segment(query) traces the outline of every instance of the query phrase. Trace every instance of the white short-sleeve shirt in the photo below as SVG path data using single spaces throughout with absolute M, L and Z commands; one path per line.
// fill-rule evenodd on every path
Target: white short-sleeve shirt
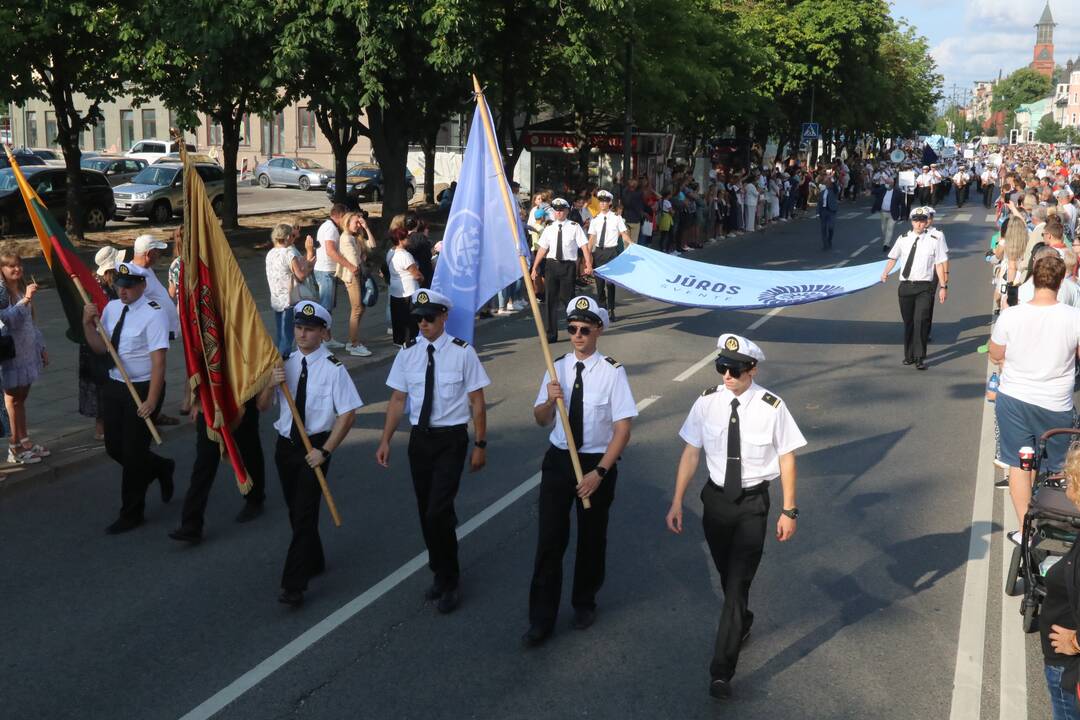
M 169 321 L 167 317 L 171 310 L 164 308 L 145 293 L 129 305 L 116 350 L 132 383 L 150 381 L 152 365 L 150 353 L 157 350 L 169 350 Z M 101 321 L 107 335 L 111 338 L 113 330 L 123 313 L 124 303 L 118 299 L 108 302 L 102 314 Z M 118 368 L 114 367 L 109 370 L 110 379 L 123 382 L 123 378 Z
M 308 372 L 304 418 L 308 435 L 329 431 L 338 416 L 360 408 L 363 404 L 354 382 L 341 362 L 326 349 L 323 344 L 307 355 L 299 351 L 292 353 L 285 363 L 286 383 L 294 397 L 302 368 L 302 362 L 306 359 Z M 279 418 L 274 424 L 275 430 L 283 437 L 290 437 L 293 420 L 292 413 L 279 388 L 274 395 L 280 406 Z
M 567 220 L 562 223 L 555 221 L 545 227 L 538 240 L 537 246 L 547 250 L 547 259 L 556 259 L 556 242 L 559 236 L 559 231 L 562 227 L 562 260 L 577 262 L 578 254 L 578 249 L 587 245 L 588 239 L 580 225 L 572 221 Z
M 468 394 L 489 385 L 490 381 L 473 346 L 444 332 L 433 343 L 421 335 L 407 343 L 397 354 L 386 381 L 389 388 L 409 394 L 410 423 L 418 424 L 424 398 L 429 346 L 435 347 L 434 357 L 436 394 L 433 399 L 430 421 L 430 427 L 445 427 L 467 424 L 471 416 Z
M 596 249 L 607 249 L 616 248 L 621 234 L 627 232 L 626 224 L 622 217 L 610 211 L 597 214 L 590 223 L 589 235 L 596 237 Z
M 1069 411 L 1073 406 L 1072 395 L 1075 363 L 1080 342 L 1080 310 L 1061 303 L 1045 306 L 1023 303 L 1004 309 L 993 327 L 991 341 L 1005 347 L 1005 355 L 998 391 L 1012 398 L 1056 412 Z
M 750 488 L 780 475 L 779 457 L 807 445 L 806 441 L 785 403 L 762 387 L 754 383 L 738 397 L 739 403 L 740 450 L 743 488 Z M 722 488 L 725 480 L 728 456 L 728 429 L 731 418 L 731 401 L 737 397 L 721 384 L 704 392 L 694 403 L 679 432 L 680 437 L 691 446 L 704 449 L 710 480 Z
M 316 239 L 319 245 L 316 249 L 316 260 L 313 270 L 323 272 L 334 272 L 337 268 L 337 263 L 327 255 L 327 243 L 337 243 L 340 237 L 340 231 L 336 223 L 331 219 L 327 219 L 318 229 Z
M 947 248 L 944 242 L 944 237 L 940 232 L 928 229 L 921 236 L 913 230 L 906 233 L 899 238 L 888 253 L 888 257 L 897 261 L 897 265 L 900 269 L 900 280 L 915 281 L 931 281 L 935 274 L 935 265 L 948 261 Z M 906 278 L 902 276 L 903 270 L 906 266 L 909 254 L 914 246 L 915 254 L 910 273 Z
M 569 353 L 555 361 L 555 367 L 568 410 L 576 377 L 576 363 L 580 361 L 585 365 L 582 371 L 582 407 L 583 413 L 581 453 L 605 453 L 613 437 L 613 424 L 619 420 L 636 417 L 638 413 L 625 370 L 619 362 L 596 352 L 587 358 L 579 360 L 574 353 Z M 556 413 L 553 428 L 549 436 L 550 443 L 561 450 L 569 449 L 561 421 Z M 548 402 L 547 386 L 550 382 L 550 375 L 545 372 L 534 407 Z

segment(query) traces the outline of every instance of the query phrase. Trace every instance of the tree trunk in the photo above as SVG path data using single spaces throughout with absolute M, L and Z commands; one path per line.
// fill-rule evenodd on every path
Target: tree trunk
M 407 210 L 408 206 L 405 175 L 408 153 L 408 139 L 403 131 L 406 126 L 404 119 L 404 111 L 397 102 L 392 102 L 385 108 L 370 106 L 366 109 L 369 120 L 370 137 L 373 150 L 381 171 L 384 191 L 382 212 L 383 218 L 390 218 Z
M 57 139 L 62 149 L 65 161 L 67 182 L 66 201 L 66 231 L 69 238 L 74 241 L 81 241 L 83 237 L 84 210 L 83 205 L 83 179 L 80 166 L 81 154 L 78 140 L 80 129 L 80 120 L 69 93 L 52 94 L 52 102 L 55 112 L 58 135 Z M 47 137 L 47 143 L 51 143 L 52 139 Z
M 239 149 L 242 109 L 235 106 L 221 110 L 214 118 L 222 125 L 222 151 L 224 182 L 224 196 L 221 214 L 222 229 L 229 230 L 236 229 L 238 224 L 237 169 L 237 157 Z
M 348 155 L 357 143 L 360 132 L 359 121 L 353 119 L 348 111 L 332 113 L 321 109 L 316 109 L 315 113 L 316 121 L 322 133 L 330 143 L 334 157 L 335 185 L 333 203 L 338 204 L 347 204 L 347 191 Z M 339 122 L 338 117 L 348 118 Z
M 435 177 L 435 169 L 436 145 L 438 132 L 439 128 L 436 126 L 430 130 L 425 138 L 421 141 L 424 157 L 424 198 L 426 203 L 431 204 L 435 204 L 435 193 L 434 189 Z

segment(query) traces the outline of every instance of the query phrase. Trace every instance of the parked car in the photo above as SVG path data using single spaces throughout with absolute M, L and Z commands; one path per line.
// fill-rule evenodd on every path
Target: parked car
M 347 171 L 346 180 L 348 186 L 347 197 L 347 203 L 351 205 L 357 205 L 364 200 L 378 203 L 384 195 L 382 173 L 379 167 L 373 164 L 360 163 L 353 166 Z M 415 194 L 415 180 L 410 170 L 406 167 L 406 200 L 411 200 Z M 327 195 L 333 201 L 336 184 L 332 177 L 327 184 Z
M 65 160 L 62 152 L 46 148 L 31 148 L 29 152 L 45 161 L 46 165 L 58 167 L 62 167 L 66 166 Z
M 130 182 L 133 178 L 147 166 L 146 161 L 140 159 L 117 156 L 99 156 L 89 157 L 83 157 L 80 162 L 81 167 L 97 170 L 104 173 L 109 181 L 110 185 L 115 186 Z
M 117 186 L 114 190 L 117 220 L 132 217 L 145 217 L 156 223 L 165 223 L 183 209 L 182 165 L 173 163 L 151 164 L 145 168 L 128 183 Z M 221 168 L 215 164 L 200 163 L 194 166 L 203 180 L 214 211 L 220 216 L 224 200 L 224 175 Z
M 307 158 L 287 158 L 281 157 L 262 162 L 255 169 L 255 174 L 261 187 L 268 188 L 274 185 L 297 186 L 302 190 L 307 190 L 313 187 L 323 187 L 332 177 L 332 171 Z
M 195 163 L 219 164 L 215 158 L 207 154 L 203 153 L 189 152 L 188 157 Z M 181 162 L 179 152 L 173 152 L 156 159 L 152 164 L 171 163 L 177 163 Z
M 132 157 L 142 159 L 151 164 L 161 157 L 173 153 L 178 153 L 179 145 L 176 141 L 168 140 L 163 140 L 145 139 L 135 143 L 130 150 L 125 153 L 125 157 Z M 186 147 L 189 152 L 195 152 L 195 146 L 187 143 Z
M 82 169 L 83 185 L 82 205 L 84 230 L 96 231 L 104 229 L 106 222 L 115 216 L 115 207 L 112 189 L 104 173 L 90 169 Z M 28 182 L 59 222 L 65 223 L 67 215 L 67 178 L 66 169 L 41 165 L 24 167 L 20 161 L 20 166 Z M 12 168 L 0 169 L 0 235 L 8 235 L 15 229 L 32 227 Z
M 20 168 L 24 168 L 34 166 L 44 166 L 47 164 L 44 159 L 23 150 L 14 150 L 13 155 Z M 0 168 L 7 168 L 11 166 L 6 153 L 0 153 Z

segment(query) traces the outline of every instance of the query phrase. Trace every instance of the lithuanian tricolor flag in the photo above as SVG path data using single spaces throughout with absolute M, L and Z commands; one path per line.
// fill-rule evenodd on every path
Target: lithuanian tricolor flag
M 85 343 L 82 320 L 84 303 L 75 286 L 72 276 L 78 277 L 79 281 L 100 312 L 104 310 L 108 300 L 90 269 L 79 259 L 62 226 L 48 210 L 44 203 L 24 177 L 9 147 L 5 145 L 5 150 L 42 250 L 43 256 L 51 270 L 64 312 L 68 320 L 69 326 L 66 336 L 74 342 Z

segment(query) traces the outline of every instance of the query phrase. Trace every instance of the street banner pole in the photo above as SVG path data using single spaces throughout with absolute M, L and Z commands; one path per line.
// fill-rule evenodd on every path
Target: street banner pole
M 475 74 L 472 74 L 474 93 L 478 102 L 489 149 L 499 183 L 504 208 L 510 228 L 520 228 L 521 223 L 516 207 L 516 202 L 512 202 L 509 193 L 509 185 L 495 138 L 493 125 L 481 86 Z M 559 382 L 555 369 L 529 267 L 516 233 L 509 239 L 515 243 L 517 254 L 547 370 L 552 382 Z M 564 399 L 558 398 L 556 402 L 559 417 L 563 427 L 577 484 L 582 485 L 583 474 Z M 588 498 L 582 498 L 582 506 L 588 510 L 592 505 Z

